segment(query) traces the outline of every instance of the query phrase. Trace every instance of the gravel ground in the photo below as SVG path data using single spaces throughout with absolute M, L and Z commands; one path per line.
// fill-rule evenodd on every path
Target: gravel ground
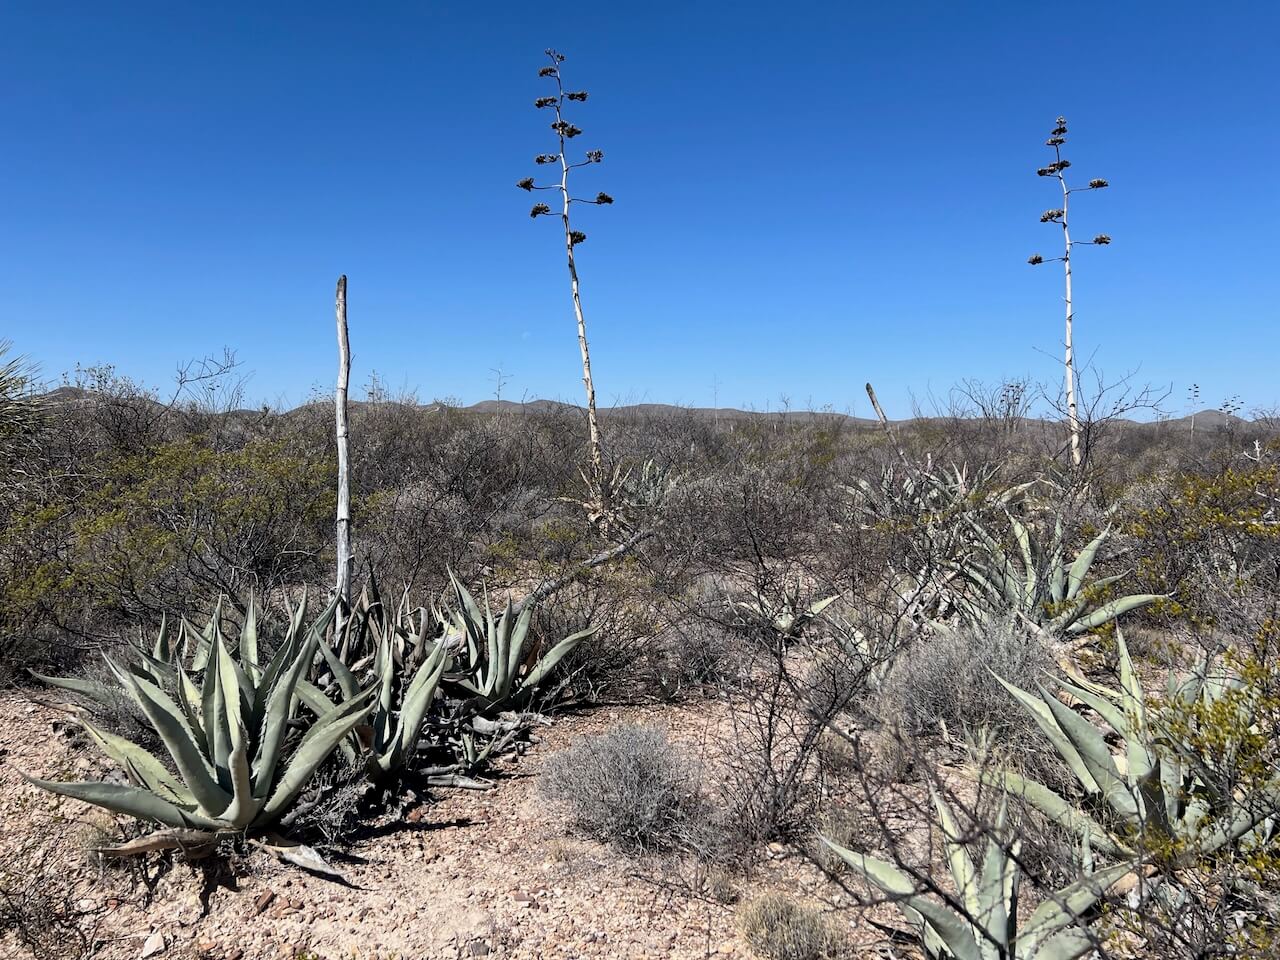
M 365 958 L 552 957 L 579 958 L 751 956 L 736 930 L 732 899 L 775 888 L 802 892 L 812 901 L 849 904 L 800 853 L 774 844 L 750 870 L 719 878 L 716 898 L 693 892 L 706 887 L 703 871 L 688 860 L 626 857 L 601 844 L 573 838 L 536 789 L 536 772 L 545 758 L 574 739 L 621 721 L 660 722 L 693 747 L 702 742 L 717 706 L 603 709 L 562 718 L 539 731 L 541 741 L 523 757 L 503 760 L 499 788 L 486 792 L 449 790 L 350 851 L 350 862 L 337 863 L 351 881 L 348 887 L 281 864 L 264 851 L 253 852 L 229 869 L 225 863 L 104 867 L 90 851 L 92 843 L 119 836 L 124 823 L 75 801 L 46 794 L 23 782 L 17 770 L 49 778 L 85 779 L 106 772 L 94 751 L 79 747 L 75 727 L 53 706 L 12 691 L 0 693 L 0 811 L 5 823 L 0 850 L 10 880 L 29 878 L 27 896 L 52 896 L 41 908 L 46 917 L 70 909 L 95 946 L 91 956 L 107 959 L 144 957 L 249 960 L 268 957 Z M 0 931 L 0 956 L 32 957 L 11 931 Z M 54 928 L 48 938 L 64 949 L 49 956 L 77 955 L 74 934 Z M 839 912 L 836 921 L 852 929 L 853 912 Z

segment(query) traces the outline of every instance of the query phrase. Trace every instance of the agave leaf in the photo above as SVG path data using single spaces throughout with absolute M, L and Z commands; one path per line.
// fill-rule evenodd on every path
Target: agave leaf
M 1088 611 L 1094 597 L 1100 591 L 1112 583 L 1123 579 L 1123 574 L 1105 577 L 1093 582 L 1089 591 L 1065 600 L 1066 607 L 1056 616 L 1051 619 L 1048 626 L 1050 632 L 1061 633 Z
M 344 699 L 349 699 L 359 694 L 359 684 L 355 677 L 327 642 L 321 642 L 318 646 L 321 653 L 340 688 Z
M 807 612 L 810 619 L 816 618 L 829 606 L 840 598 L 842 594 L 835 594 L 817 601 L 810 605 Z
M 129 771 L 142 787 L 155 793 L 162 798 L 178 805 L 194 808 L 196 802 L 190 791 L 164 767 L 162 763 L 149 752 L 126 738 L 100 728 L 82 718 L 79 722 L 102 752 Z
M 162 618 L 153 647 L 152 656 L 156 659 L 166 663 L 171 662 L 173 652 L 169 640 L 167 615 L 162 612 Z
M 523 690 L 531 691 L 539 686 L 561 660 L 569 653 L 584 639 L 596 633 L 598 628 L 593 627 L 568 636 L 562 640 L 545 655 L 538 662 L 524 679 L 522 685 Z
M 1006 770 L 989 770 L 980 772 L 979 778 L 983 783 L 1000 788 L 1011 795 L 1018 796 L 1065 828 L 1087 839 L 1093 848 L 1112 856 L 1128 856 L 1132 853 L 1128 848 L 1119 844 L 1100 823 L 1049 788 L 1038 782 Z
M 248 737 L 242 727 L 236 727 L 232 735 L 233 745 L 229 759 L 229 767 L 233 798 L 230 804 L 221 814 L 219 819 L 237 829 L 243 830 L 253 823 L 262 804 L 261 800 L 255 798 L 247 756 L 246 742 Z
M 295 687 L 295 693 L 301 703 L 307 707 L 317 718 L 323 716 L 336 706 L 319 688 L 305 680 L 300 679 Z M 353 736 L 343 740 L 339 746 L 345 758 L 352 763 L 356 761 L 360 744 L 357 738 Z
M 964 845 L 963 837 L 950 807 L 940 795 L 934 792 L 933 800 L 937 811 L 948 862 L 958 895 L 971 917 L 978 918 L 983 914 L 983 905 L 980 901 L 977 871 Z
M 906 898 L 905 903 L 922 915 L 927 924 L 926 930 L 931 928 L 956 960 L 986 960 L 976 941 L 972 926 L 963 918 L 949 909 L 923 897 L 913 896 Z
M 380 678 L 379 695 L 377 707 L 374 711 L 374 746 L 375 752 L 381 753 L 395 740 L 393 727 L 394 683 L 397 672 L 389 640 L 384 634 L 378 645 L 378 650 L 375 660 L 375 674 Z
M 1128 596 L 1107 602 L 1096 610 L 1070 624 L 1067 628 L 1070 633 L 1080 633 L 1109 622 L 1127 613 L 1161 599 L 1165 599 L 1165 595 L 1145 594 Z
M 267 696 L 257 751 L 252 770 L 256 785 L 255 792 L 258 799 L 263 799 L 272 784 L 289 722 L 292 715 L 295 692 L 298 682 L 310 666 L 315 649 L 321 638 L 312 630 L 296 650 L 292 662 L 281 669 Z M 331 606 L 338 601 L 336 595 Z
M 114 689 L 105 684 L 98 682 L 79 678 L 67 677 L 55 677 L 42 674 L 35 671 L 27 671 L 35 678 L 46 684 L 83 695 L 101 703 L 109 703 L 116 693 Z
M 375 684 L 354 700 L 345 702 L 317 721 L 305 734 L 261 812 L 260 822 L 268 823 L 281 816 L 319 767 L 342 740 L 366 717 L 379 690 Z
M 1135 822 L 1140 816 L 1136 800 L 1116 767 L 1114 759 L 1102 734 L 1091 724 L 1042 688 L 1043 699 L 1060 727 L 1073 744 L 1109 804 L 1125 818 Z
M 249 599 L 244 623 L 241 631 L 239 652 L 242 668 L 251 684 L 255 687 L 261 680 L 261 670 L 259 663 L 256 603 L 255 596 L 251 593 Z
M 217 839 L 217 833 L 211 830 L 200 830 L 185 828 L 162 828 L 130 841 L 107 847 L 95 848 L 96 852 L 113 857 L 126 857 L 164 850 L 179 849 L 194 852 L 210 847 Z
M 1095 560 L 1099 550 L 1110 534 L 1110 528 L 1104 528 L 1102 532 L 1081 550 L 1069 569 L 1066 595 L 1066 599 L 1075 599 L 1081 591 L 1086 577 Z
M 1099 793 L 1100 789 L 1089 768 L 1084 762 L 1071 740 L 1062 729 L 1045 701 L 1006 681 L 993 672 L 993 676 L 1020 702 L 1031 712 L 1033 719 L 1053 744 L 1060 755 L 1080 780 L 1086 791 L 1090 793 Z
M 1015 839 L 1010 852 L 1005 850 L 1000 840 L 1004 833 L 1007 821 L 1007 800 L 1003 798 L 989 832 L 981 872 L 978 878 L 976 902 L 979 907 L 978 911 L 970 910 L 986 934 L 981 944 L 985 954 L 998 945 L 1005 950 L 1014 942 L 1016 922 L 1016 895 L 1018 884 L 1016 859 L 1021 847 Z
M 168 750 L 183 781 L 196 800 L 200 808 L 212 814 L 226 808 L 231 798 L 225 789 L 216 781 L 213 769 L 201 749 L 196 736 L 183 713 L 158 687 L 146 680 L 138 678 L 117 669 L 117 674 L 129 689 Z
M 1038 586 L 1038 578 L 1031 538 L 1026 526 L 1010 513 L 1009 519 L 1023 559 L 1025 575 L 1025 579 L 1022 588 L 1022 607 L 1027 608 L 1034 604 Z
M 401 712 L 399 735 L 399 748 L 402 755 L 410 755 L 415 749 L 433 698 L 448 661 L 444 644 L 440 641 L 418 669 L 404 696 Z
M 1039 948 L 1048 938 L 1074 923 L 1098 901 L 1109 887 L 1134 869 L 1134 863 L 1126 862 L 1113 865 L 1081 878 L 1047 898 L 1031 915 L 1018 937 L 1019 956 L 1035 957 Z
M 526 607 L 516 618 L 508 639 L 509 648 L 507 654 L 503 688 L 506 693 L 517 683 L 526 640 L 532 617 L 532 607 Z M 512 605 L 509 599 L 503 616 L 504 622 L 512 619 Z
M 1221 824 L 1207 834 L 1199 838 L 1196 846 L 1198 852 L 1204 855 L 1211 854 L 1249 834 L 1260 824 L 1266 821 L 1280 812 L 1280 782 L 1275 782 L 1252 798 L 1249 806 L 1228 823 Z
M 115 812 L 155 822 L 165 826 L 217 829 L 216 822 L 193 811 L 185 810 L 147 790 L 132 786 L 97 782 L 82 782 L 64 783 L 40 780 L 21 773 L 25 780 L 41 789 L 108 809 Z
M 1040 944 L 1034 955 L 1033 960 L 1078 960 L 1092 952 L 1096 945 L 1086 932 L 1079 927 L 1069 927 L 1051 936 Z

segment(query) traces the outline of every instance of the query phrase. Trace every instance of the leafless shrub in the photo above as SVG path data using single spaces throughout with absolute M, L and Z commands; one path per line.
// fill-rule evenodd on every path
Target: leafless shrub
M 679 847 L 689 838 L 699 804 L 695 771 L 689 762 L 669 740 L 665 732 L 657 727 L 628 724 L 615 726 L 603 734 L 579 740 L 548 760 L 541 776 L 542 793 L 565 808 L 574 827 L 594 837 L 634 851 Z
M 0 860 L 0 952 L 8 941 L 22 948 L 37 960 L 78 960 L 92 955 L 94 944 L 93 932 L 97 924 L 98 910 L 78 907 L 66 886 L 64 870 L 51 861 L 49 854 L 30 843 Z

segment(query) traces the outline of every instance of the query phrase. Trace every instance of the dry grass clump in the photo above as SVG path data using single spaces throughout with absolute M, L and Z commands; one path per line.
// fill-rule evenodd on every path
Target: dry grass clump
M 981 626 L 961 626 L 903 649 L 872 706 L 885 726 L 905 738 L 945 731 L 953 738 L 979 740 L 989 744 L 1008 763 L 1045 774 L 1044 764 L 1052 761 L 1042 748 L 1043 741 L 1029 712 L 1019 709 L 1008 691 L 996 680 L 997 675 L 1020 687 L 1033 689 L 1055 665 L 1046 644 L 1007 622 L 994 622 Z
M 846 954 L 843 939 L 832 923 L 819 911 L 805 906 L 788 896 L 779 893 L 769 893 L 747 903 L 739 910 L 738 919 L 741 933 L 755 953 L 766 960 L 829 960 Z

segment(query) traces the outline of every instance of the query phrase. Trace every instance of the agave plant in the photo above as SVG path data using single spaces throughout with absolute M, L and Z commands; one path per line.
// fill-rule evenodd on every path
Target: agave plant
M 1063 826 L 1088 839 L 1093 848 L 1112 856 L 1131 857 L 1147 852 L 1172 867 L 1206 856 L 1253 836 L 1280 812 L 1280 775 L 1249 797 L 1235 797 L 1214 788 L 1205 773 L 1217 759 L 1203 756 L 1164 727 L 1149 707 L 1121 633 L 1117 631 L 1120 689 L 1113 690 L 1076 676 L 1077 682 L 1057 681 L 1058 688 L 1096 711 L 1122 745 L 1118 756 L 1113 754 L 1106 735 L 1041 685 L 1036 695 L 997 678 L 1031 714 L 1078 781 L 1084 799 L 1080 807 L 1043 784 L 1007 770 L 987 770 L 979 778 L 1021 798 Z M 1237 679 L 1212 676 L 1207 663 L 1184 682 L 1170 674 L 1170 701 L 1229 705 L 1228 692 L 1241 689 Z M 1233 722 L 1248 726 L 1246 705 L 1236 701 L 1231 708 L 1238 713 Z
M 320 652 L 345 703 L 363 696 L 356 671 L 349 667 L 340 652 L 351 655 L 369 641 L 374 649 L 370 666 L 377 695 L 370 716 L 370 734 L 363 742 L 353 735 L 342 746 L 352 759 L 362 753 L 370 774 L 379 779 L 403 770 L 414 757 L 441 679 L 450 661 L 444 639 L 430 640 L 434 625 L 426 611 L 419 611 L 419 625 L 412 638 L 408 629 L 412 624 L 403 603 L 395 615 L 387 615 L 378 594 L 375 580 L 371 579 L 347 623 L 347 630 L 364 638 L 351 643 L 339 641 L 340 651 L 336 651 L 326 642 L 319 643 Z M 307 706 L 319 715 L 335 706 L 320 688 L 304 681 L 300 686 Z
M 452 628 L 446 635 L 444 643 L 461 647 L 462 670 L 446 675 L 445 679 L 478 698 L 489 708 L 526 701 L 562 659 L 583 640 L 596 632 L 594 627 L 565 637 L 534 662 L 527 643 L 534 605 L 528 604 L 516 614 L 509 599 L 502 613 L 495 616 L 485 595 L 483 610 L 459 580 L 451 575 L 451 590 L 455 602 L 436 616 Z
M 305 597 L 272 658 L 264 665 L 258 663 L 256 619 L 251 615 L 241 633 L 238 657 L 231 654 L 215 618 L 206 655 L 198 653 L 191 669 L 204 673 L 198 685 L 164 635 L 158 639 L 152 657 L 135 664 L 106 659 L 112 675 L 149 721 L 167 750 L 173 768 L 133 742 L 82 720 L 85 730 L 104 753 L 120 765 L 131 783 L 127 785 L 102 782 L 63 783 L 26 778 L 38 787 L 157 824 L 162 828 L 145 839 L 144 849 L 208 844 L 220 834 L 258 832 L 278 820 L 331 752 L 368 714 L 377 691 L 374 687 L 329 710 L 308 725 L 296 743 L 288 733 L 298 720 L 296 689 L 310 665 L 336 606 L 333 602 L 309 628 L 302 630 Z
M 890 863 L 846 849 L 826 838 L 821 838 L 846 864 L 893 900 L 916 931 L 929 957 L 959 960 L 1077 960 L 1096 946 L 1080 922 L 1110 886 L 1133 869 L 1127 862 L 1087 873 L 1070 885 L 1047 896 L 1019 930 L 1018 913 L 1021 874 L 1018 867 L 1019 841 L 1006 844 L 1000 839 L 1005 830 L 1006 810 L 1002 804 L 993 829 L 988 833 L 985 853 L 980 870 L 973 862 L 951 807 L 935 792 L 934 799 L 956 896 L 949 904 L 921 894 L 916 883 L 907 874 Z
M 1115 575 L 1089 581 L 1089 573 L 1111 532 L 1106 527 L 1067 563 L 1065 538 L 1061 521 L 1056 522 L 1054 535 L 1043 544 L 1031 528 L 1005 509 L 1018 552 L 1012 553 L 973 516 L 964 518 L 976 541 L 975 548 L 966 558 L 948 563 L 946 568 L 961 577 L 970 589 L 955 599 L 962 617 L 980 625 L 1012 612 L 1029 625 L 1051 637 L 1082 633 L 1113 621 L 1124 614 L 1162 598 L 1157 594 L 1138 594 L 1102 601 L 1102 591 L 1124 575 Z
M 744 611 L 754 619 L 765 623 L 778 634 L 787 639 L 798 639 L 805 627 L 819 616 L 833 603 L 840 598 L 839 594 L 829 596 L 803 606 L 799 585 L 784 590 L 781 600 L 775 601 L 760 591 L 756 591 L 752 600 L 735 602 L 734 606 Z

